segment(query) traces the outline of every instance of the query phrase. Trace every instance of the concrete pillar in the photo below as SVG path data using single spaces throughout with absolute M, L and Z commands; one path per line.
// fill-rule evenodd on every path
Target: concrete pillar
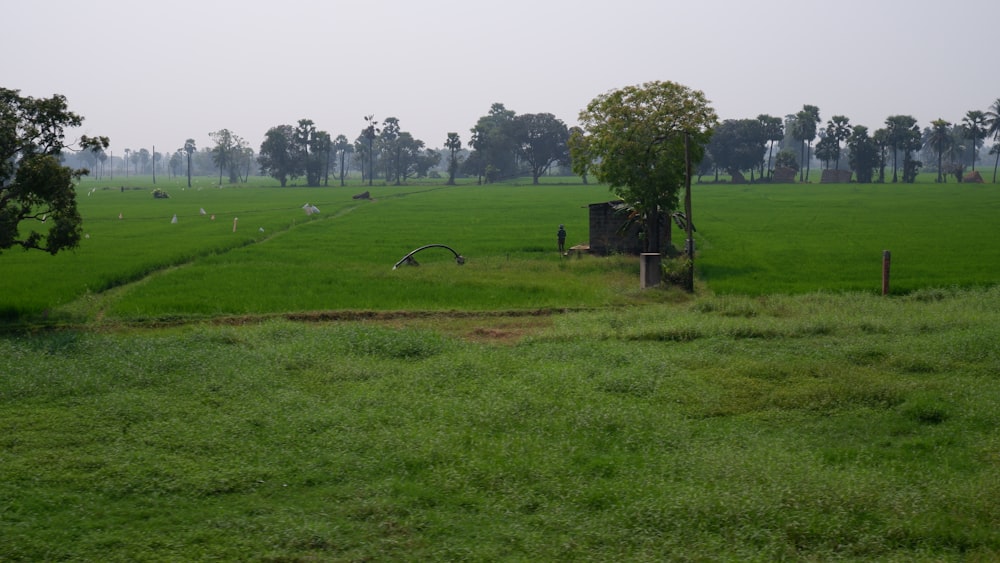
M 640 256 L 640 288 L 643 289 L 654 287 L 660 284 L 662 276 L 661 267 L 661 255 L 658 253 L 642 253 Z

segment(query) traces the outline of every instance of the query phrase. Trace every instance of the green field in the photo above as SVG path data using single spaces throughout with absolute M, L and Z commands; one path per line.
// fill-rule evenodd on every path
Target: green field
M 1000 559 L 1000 253 L 994 243 L 1000 192 L 992 185 L 832 186 L 694 186 L 698 256 L 696 293 L 670 288 L 640 290 L 635 257 L 558 256 L 555 227 L 566 224 L 570 245 L 587 242 L 587 204 L 611 199 L 606 187 L 574 184 L 471 186 L 373 186 L 371 202 L 350 197 L 369 188 L 219 187 L 204 179 L 192 189 L 158 180 L 172 197 L 155 201 L 145 179 L 125 187 L 84 182 L 79 197 L 87 237 L 78 250 L 54 256 L 10 251 L 0 256 L 0 464 L 0 561 L 363 561 L 367 560 L 574 561 L 991 561 Z M 391 268 L 408 251 L 429 243 L 449 244 L 469 259 L 462 267 L 442 248 L 417 254 L 421 267 Z M 893 253 L 893 295 L 880 296 L 882 250 Z M 308 201 L 322 212 L 308 217 L 301 208 Z
M 553 251 L 555 226 L 566 223 L 571 245 L 588 242 L 587 204 L 611 199 L 606 187 L 592 185 L 374 186 L 371 202 L 351 198 L 368 187 L 322 188 L 231 187 L 166 185 L 171 199 L 153 200 L 147 183 L 125 191 L 93 182 L 84 182 L 79 199 L 87 237 L 78 250 L 56 256 L 10 251 L 3 254 L 4 277 L 0 280 L 0 315 L 10 320 L 33 318 L 80 320 L 262 314 L 325 310 L 478 310 L 598 307 L 631 303 L 637 298 L 638 267 L 634 259 L 593 257 L 565 260 Z M 880 290 L 882 250 L 893 252 L 892 291 L 899 294 L 930 287 L 985 287 L 997 283 L 1000 248 L 990 243 L 998 233 L 993 213 L 1000 207 L 1000 191 L 993 186 L 954 185 L 856 185 L 738 186 L 696 185 L 695 216 L 699 287 L 712 293 L 753 295 Z M 407 252 L 432 242 L 452 246 L 469 260 L 457 268 L 449 251 L 425 251 L 416 257 L 426 268 L 390 269 Z M 301 208 L 309 202 L 322 212 L 308 217 Z

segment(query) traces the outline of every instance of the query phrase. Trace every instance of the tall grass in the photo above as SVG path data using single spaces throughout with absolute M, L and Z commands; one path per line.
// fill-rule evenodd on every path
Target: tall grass
M 459 323 L 438 319 L 308 324 L 274 321 L 242 326 L 204 325 L 123 332 L 60 331 L 0 338 L 0 560 L 500 560 L 835 560 L 950 561 L 995 559 L 1000 552 L 998 454 L 1000 295 L 993 290 L 929 290 L 887 300 L 865 293 L 788 296 L 706 296 L 675 304 L 563 314 L 545 321 L 473 317 Z M 483 341 L 519 329 L 519 340 Z

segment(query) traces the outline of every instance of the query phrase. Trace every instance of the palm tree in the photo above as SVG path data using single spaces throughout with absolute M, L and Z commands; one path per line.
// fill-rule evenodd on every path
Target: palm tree
M 835 139 L 837 146 L 835 153 L 835 169 L 839 171 L 839 161 L 841 153 L 840 148 L 840 143 L 848 140 L 852 132 L 849 122 L 849 118 L 842 115 L 835 115 L 828 121 L 827 128 L 827 136 Z
M 963 120 L 963 126 L 966 136 L 972 140 L 972 170 L 974 173 L 979 144 L 979 140 L 985 138 L 986 132 L 985 124 L 986 122 L 986 115 L 983 111 L 975 110 L 969 110 Z
M 191 185 L 191 167 L 192 155 L 196 149 L 196 145 L 194 139 L 187 139 L 184 144 L 183 150 L 187 155 L 187 185 L 190 189 Z
M 795 115 L 792 134 L 794 138 L 800 141 L 801 145 L 800 154 L 801 158 L 800 173 L 800 182 L 808 178 L 810 160 L 811 144 L 817 133 L 816 125 L 820 122 L 819 111 L 818 106 L 804 105 L 802 110 Z
M 919 141 L 920 133 L 915 117 L 907 115 L 894 115 L 886 119 L 887 140 L 888 144 L 892 149 L 893 167 L 893 183 L 898 182 L 898 152 L 904 149 L 904 181 L 906 174 L 906 166 L 909 161 L 911 148 L 914 137 Z
M 949 143 L 951 139 L 949 128 L 952 124 L 940 118 L 932 122 L 932 126 L 925 140 L 925 146 L 932 146 L 937 154 L 938 158 L 938 171 L 937 182 L 942 183 L 946 180 L 943 171 L 943 157 L 945 145 Z
M 767 172 L 769 180 L 772 174 L 771 164 L 772 162 L 772 155 L 775 142 L 783 140 L 784 134 L 784 126 L 781 118 L 772 116 L 765 114 L 759 114 L 756 119 L 762 124 L 762 133 L 763 137 L 769 144 L 767 164 Z M 761 177 L 764 175 L 762 170 Z
M 339 165 L 340 185 L 345 187 L 346 163 L 346 157 L 348 154 L 353 152 L 353 147 L 345 135 L 341 134 L 336 137 L 334 144 L 334 148 L 337 152 L 339 156 Z
M 986 135 L 992 138 L 995 144 L 990 153 L 997 153 L 997 158 L 995 162 L 993 179 L 993 183 L 996 183 L 997 175 L 997 169 L 1000 164 L 1000 150 L 997 149 L 1000 147 L 1000 98 L 997 98 L 986 113 L 985 125 L 986 127 Z
M 444 145 L 449 151 L 450 155 L 448 167 L 449 177 L 447 184 L 450 185 L 455 185 L 455 177 L 458 170 L 458 164 L 457 153 L 463 145 L 457 132 L 448 132 Z

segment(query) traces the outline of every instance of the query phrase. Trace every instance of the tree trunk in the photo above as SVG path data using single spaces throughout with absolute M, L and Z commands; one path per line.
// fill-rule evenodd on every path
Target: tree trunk
M 645 251 L 652 253 L 660 253 L 660 218 L 661 210 L 657 207 L 648 212 L 646 224 Z
M 689 292 L 694 292 L 694 269 L 695 257 L 693 235 L 693 227 L 691 193 L 691 183 L 692 167 L 690 149 L 690 135 L 685 132 L 685 231 L 686 235 L 685 248 L 687 256 L 687 270 L 685 273 L 685 289 Z

